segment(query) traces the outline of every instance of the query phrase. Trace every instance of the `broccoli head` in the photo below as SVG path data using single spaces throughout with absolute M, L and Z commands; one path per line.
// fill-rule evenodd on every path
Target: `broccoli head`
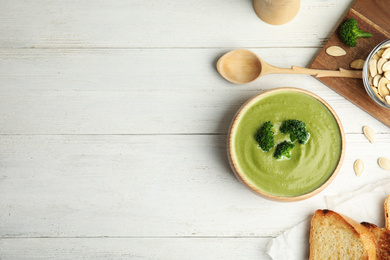
M 310 136 L 309 132 L 306 130 L 306 126 L 305 123 L 299 120 L 295 119 L 291 120 L 287 120 L 283 122 L 280 128 L 280 131 L 284 134 L 289 134 L 291 142 L 295 142 L 296 139 L 301 144 L 305 144 L 308 140 Z
M 255 138 L 258 143 L 259 146 L 263 151 L 268 152 L 274 145 L 274 132 L 272 131 L 273 125 L 269 120 L 262 125 L 256 134 Z
M 284 142 L 279 143 L 276 148 L 275 150 L 274 157 L 278 159 L 280 159 L 283 157 L 290 158 L 291 156 L 290 152 L 295 145 L 293 143 L 286 141 L 282 141 Z
M 372 34 L 364 31 L 359 28 L 358 27 L 357 22 L 354 18 L 349 18 L 340 28 L 339 35 L 342 41 L 347 45 L 351 47 L 355 47 L 357 43 L 357 39 L 360 38 L 368 38 L 372 37 Z

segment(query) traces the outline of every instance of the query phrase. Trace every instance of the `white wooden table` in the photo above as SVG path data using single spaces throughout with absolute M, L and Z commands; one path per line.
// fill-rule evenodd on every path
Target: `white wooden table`
M 325 207 L 324 196 L 349 192 L 390 177 L 389 173 L 378 167 L 376 159 L 381 156 L 390 157 L 390 129 L 312 77 L 304 75 L 267 75 L 253 83 L 240 86 L 232 84 L 220 77 L 215 68 L 217 59 L 228 51 L 239 48 L 251 49 L 271 64 L 283 67 L 292 65 L 309 66 L 352 4 L 351 0 L 303 0 L 299 15 L 291 22 L 282 26 L 270 26 L 259 20 L 252 8 L 252 0 L 173 0 L 169 1 L 105 0 L 66 1 L 58 0 L 0 0 L 0 259 L 270 259 L 265 250 L 270 240 L 287 229 L 307 219 L 316 209 Z M 317 196 L 300 202 L 282 203 L 267 200 L 252 193 L 236 180 L 229 167 L 226 154 L 226 132 L 235 112 L 248 98 L 262 91 L 284 86 L 302 88 L 313 92 L 327 101 L 340 117 L 346 132 L 347 150 L 343 167 L 333 183 Z M 369 125 L 377 134 L 377 142 L 371 145 L 362 133 L 362 125 Z M 358 157 L 365 162 L 365 170 L 361 178 L 354 175 L 352 164 Z

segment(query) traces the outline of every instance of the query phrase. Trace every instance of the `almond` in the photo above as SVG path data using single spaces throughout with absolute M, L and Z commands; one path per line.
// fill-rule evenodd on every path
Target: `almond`
M 382 58 L 379 59 L 377 63 L 377 69 L 379 74 L 382 74 L 383 73 L 382 66 L 383 66 L 386 61 L 387 63 L 387 59 L 386 59 L 382 57 Z
M 370 74 L 368 74 L 368 80 L 370 85 L 373 86 L 373 76 L 372 78 Z
M 390 160 L 386 158 L 382 157 L 378 159 L 378 165 L 382 168 L 386 170 L 390 170 Z
M 368 126 L 364 126 L 363 128 L 363 132 L 367 139 L 372 143 L 374 143 L 375 139 L 376 139 L 376 135 L 374 131 Z
M 356 69 L 363 69 L 363 68 L 365 61 L 366 60 L 360 59 L 356 59 L 358 60 L 354 60 L 350 65 L 351 68 Z
M 381 97 L 380 96 L 376 87 L 371 86 L 371 88 L 377 97 Z
M 384 96 L 383 98 L 379 93 L 378 93 L 377 97 L 383 102 L 385 102 Z
M 381 56 L 386 59 L 389 59 L 390 57 L 390 48 L 386 48 Z
M 369 71 L 371 76 L 374 77 L 377 75 L 377 60 L 375 59 L 371 59 L 369 62 Z
M 390 95 L 386 95 L 388 96 L 385 96 L 385 100 L 388 105 L 390 105 Z
M 354 163 L 354 165 L 353 165 L 356 176 L 360 176 L 363 173 L 364 167 L 363 161 L 359 159 L 357 159 Z
M 390 92 L 388 88 L 387 89 L 387 84 L 389 84 L 389 80 L 388 80 L 384 77 L 382 77 L 379 82 L 378 85 L 378 91 L 381 96 L 384 97 L 390 94 Z
M 385 46 L 383 46 L 377 53 L 381 58 L 383 53 L 385 51 L 387 47 Z
M 379 80 L 383 77 L 379 74 L 377 74 L 373 79 L 373 86 L 378 87 Z
M 381 78 L 378 83 L 378 90 L 379 94 L 383 97 L 390 94 L 389 90 L 386 85 L 390 83 L 388 79 L 384 77 L 381 77 Z
M 382 66 L 382 68 L 383 72 L 388 71 L 390 70 L 390 61 L 385 62 Z
M 346 51 L 340 47 L 338 46 L 331 46 L 326 49 L 326 53 L 331 56 L 341 56 L 346 55 Z
M 384 74 L 384 78 L 385 76 L 389 81 L 390 79 L 390 71 L 386 71 Z

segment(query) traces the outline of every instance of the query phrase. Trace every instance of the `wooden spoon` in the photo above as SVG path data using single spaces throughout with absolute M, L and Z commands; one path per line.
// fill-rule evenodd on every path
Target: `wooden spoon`
M 362 78 L 362 70 L 348 70 L 340 68 L 339 70 L 324 70 L 312 69 L 295 66 L 291 66 L 291 68 L 281 68 L 273 66 L 263 61 L 254 53 L 248 50 L 243 49 L 239 49 L 227 53 L 220 58 L 217 63 L 217 69 L 221 76 L 232 83 L 241 84 L 249 83 L 262 76 L 268 74 L 305 74 L 312 75 L 316 77 L 339 77 Z

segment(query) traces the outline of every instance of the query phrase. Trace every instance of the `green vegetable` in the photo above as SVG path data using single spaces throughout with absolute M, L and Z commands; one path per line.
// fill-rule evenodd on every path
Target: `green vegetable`
M 364 31 L 359 28 L 358 27 L 357 22 L 354 18 L 349 18 L 341 27 L 339 33 L 340 36 L 342 41 L 347 45 L 351 47 L 352 47 L 356 46 L 358 37 L 359 38 L 368 38 L 372 37 L 372 34 Z
M 302 121 L 295 119 L 291 120 L 287 120 L 283 122 L 280 128 L 280 131 L 285 134 L 289 134 L 291 142 L 295 142 L 296 139 L 301 144 L 305 144 L 308 140 L 310 136 L 309 132 L 306 129 L 306 125 Z
M 258 143 L 260 148 L 265 152 L 268 152 L 274 145 L 274 132 L 272 131 L 273 125 L 269 120 L 262 125 L 256 134 L 255 138 Z
M 278 159 L 280 159 L 283 157 L 290 158 L 291 156 L 290 152 L 295 145 L 293 143 L 286 141 L 282 141 L 284 142 L 279 143 L 276 148 L 275 150 L 274 157 Z

